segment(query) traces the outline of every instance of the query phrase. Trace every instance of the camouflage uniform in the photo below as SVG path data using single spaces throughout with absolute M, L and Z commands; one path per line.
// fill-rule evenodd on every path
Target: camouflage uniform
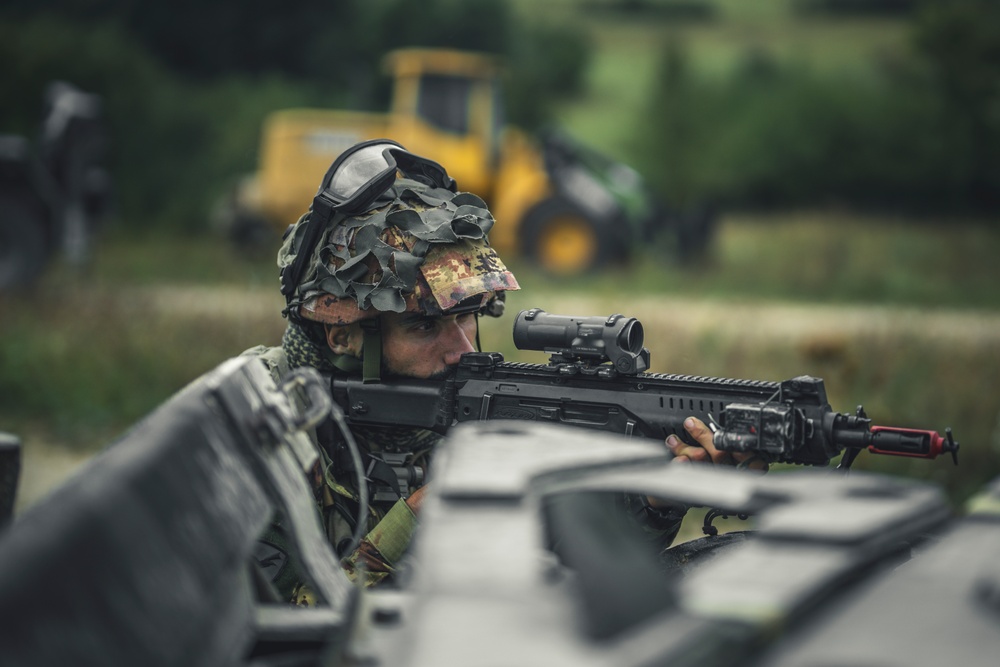
M 359 373 L 362 361 L 354 357 L 333 354 L 320 334 L 322 324 L 343 325 L 377 317 L 381 312 L 418 312 L 429 315 L 444 314 L 457 305 L 480 296 L 483 307 L 496 292 L 520 289 L 516 280 L 489 245 L 486 236 L 494 221 L 484 202 L 474 195 L 430 188 L 401 177 L 380 207 L 330 226 L 314 252 L 310 267 L 285 312 L 292 315 L 280 347 L 258 347 L 243 353 L 261 357 L 278 381 L 295 367 L 307 365 L 333 373 Z M 356 473 L 344 453 L 343 442 L 330 422 L 320 427 L 311 439 L 319 457 L 310 477 L 324 528 L 350 578 L 362 577 L 366 586 L 393 580 L 417 524 L 411 497 L 417 486 L 401 489 L 397 498 L 373 498 L 370 504 L 366 536 L 352 553 L 343 553 L 354 530 L 354 519 L 359 515 Z M 421 429 L 372 427 L 352 429 L 373 479 L 378 479 L 379 457 L 388 452 L 405 454 L 408 464 L 427 470 L 438 435 Z M 282 597 L 306 606 L 312 602 L 311 592 L 298 578 L 280 517 L 263 537 L 259 558 Z M 279 267 L 289 266 L 299 249 L 301 235 L 310 218 L 308 212 L 286 237 L 278 258 Z
M 366 537 L 352 553 L 343 553 L 354 531 L 354 518 L 359 515 L 357 485 L 354 471 L 341 454 L 342 441 L 328 421 L 308 437 L 316 449 L 317 461 L 308 475 L 323 528 L 331 545 L 342 560 L 342 565 L 352 580 L 361 575 L 366 586 L 376 585 L 394 578 L 416 526 L 416 514 L 406 500 L 417 488 L 402 489 L 403 497 L 389 500 L 370 500 Z M 434 446 L 440 438 L 437 434 L 419 429 L 369 427 L 351 429 L 363 453 L 377 455 L 386 450 L 412 452 L 412 463 L 427 469 Z M 282 598 L 309 606 L 312 594 L 298 577 L 288 539 L 278 518 L 262 537 L 263 548 L 258 561 L 271 558 L 267 572 Z M 259 356 L 269 368 L 277 382 L 295 366 L 302 365 L 300 356 L 287 350 L 303 345 L 302 341 L 294 341 L 297 334 L 286 332 L 281 347 L 249 349 L 245 354 Z M 295 324 L 288 328 L 294 332 Z
M 398 175 L 369 209 L 349 216 L 338 212 L 325 222 L 321 239 L 309 251 L 311 209 L 288 233 L 279 254 L 289 324 L 279 348 L 255 348 L 246 352 L 261 357 L 279 381 L 294 367 L 306 365 L 335 374 L 367 374 L 381 357 L 381 337 L 369 338 L 382 312 L 411 312 L 434 316 L 457 312 L 485 312 L 496 315 L 503 310 L 492 307 L 497 294 L 520 287 L 486 240 L 494 221 L 484 202 L 474 194 L 455 192 L 452 181 L 439 188 Z M 332 423 L 326 423 L 310 436 L 318 462 L 308 471 L 323 526 L 348 575 L 371 586 L 395 579 L 416 525 L 414 494 L 422 479 L 400 490 L 390 462 L 427 469 L 439 435 L 417 429 L 375 427 L 351 429 L 365 457 L 365 475 L 382 491 L 371 498 L 365 536 L 354 551 L 347 553 L 359 512 L 355 470 Z M 283 598 L 304 605 L 312 604 L 312 593 L 299 579 L 279 517 L 261 541 L 258 559 Z M 619 499 L 652 539 L 664 547 L 674 537 L 683 515 L 653 512 L 640 497 L 627 496 Z M 357 322 L 375 322 L 367 328 L 361 358 L 334 354 L 327 344 L 323 327 L 350 325 Z M 308 267 L 289 290 L 284 270 L 296 264 Z M 303 252 L 312 252 L 304 264 L 295 259 Z M 329 183 L 335 162 L 323 183 Z

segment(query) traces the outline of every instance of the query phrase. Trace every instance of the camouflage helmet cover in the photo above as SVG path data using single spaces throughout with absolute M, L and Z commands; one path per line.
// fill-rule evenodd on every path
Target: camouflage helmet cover
M 339 214 L 332 219 L 285 311 L 289 315 L 336 325 L 348 324 L 386 312 L 419 312 L 429 315 L 444 314 L 460 304 L 484 306 L 494 293 L 520 289 L 515 278 L 486 240 L 494 221 L 484 202 L 476 195 L 432 187 L 400 177 L 389 191 L 376 201 L 372 210 L 350 217 Z M 306 213 L 290 231 L 278 255 L 278 266 L 284 268 L 293 262 L 311 213 Z

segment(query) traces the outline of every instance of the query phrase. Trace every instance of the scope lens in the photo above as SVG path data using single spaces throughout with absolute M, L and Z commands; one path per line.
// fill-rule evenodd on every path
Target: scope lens
M 632 354 L 638 354 L 643 350 L 644 334 L 642 326 L 640 321 L 633 318 L 626 324 L 618 334 L 617 341 L 620 348 L 626 350 Z

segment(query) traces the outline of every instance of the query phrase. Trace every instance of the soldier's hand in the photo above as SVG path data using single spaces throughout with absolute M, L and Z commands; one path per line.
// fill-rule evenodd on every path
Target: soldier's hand
M 688 444 L 675 435 L 669 436 L 666 440 L 666 445 L 674 456 L 673 463 L 703 463 L 734 466 L 754 458 L 753 454 L 740 453 L 734 454 L 718 450 L 713 444 L 713 434 L 706 424 L 696 417 L 688 417 L 684 423 L 685 430 L 697 444 Z M 653 497 L 647 497 L 647 501 L 650 506 L 656 508 L 670 507 L 670 503 Z M 767 471 L 767 464 L 763 461 L 758 459 L 750 462 L 747 467 L 753 470 Z
M 684 423 L 685 429 L 696 444 L 688 444 L 675 435 L 670 435 L 666 440 L 666 445 L 674 456 L 674 462 L 679 463 L 696 462 L 723 463 L 727 453 L 718 451 L 712 442 L 713 438 L 712 432 L 701 420 L 694 417 L 688 417 Z
M 426 484 L 409 495 L 405 502 L 412 512 L 416 515 L 418 513 L 427 489 Z
M 754 470 L 766 471 L 768 465 L 763 461 L 755 458 L 755 454 L 747 453 L 732 453 L 718 450 L 713 443 L 713 434 L 706 424 L 696 417 L 688 417 L 684 423 L 685 430 L 697 444 L 687 444 L 674 434 L 665 439 L 667 447 L 674 455 L 674 462 L 684 463 L 693 462 L 735 466 L 745 461 L 750 461 L 747 467 Z

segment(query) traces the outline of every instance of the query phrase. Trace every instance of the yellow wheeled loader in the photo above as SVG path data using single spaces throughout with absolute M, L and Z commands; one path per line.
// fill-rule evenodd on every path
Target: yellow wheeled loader
M 388 113 L 311 109 L 286 109 L 271 114 L 263 126 L 258 172 L 243 181 L 233 199 L 228 225 L 234 236 L 258 234 L 263 225 L 281 232 L 294 223 L 314 196 L 320 178 L 340 152 L 359 141 L 376 138 L 391 138 L 415 153 L 442 163 L 462 190 L 474 192 L 486 200 L 497 221 L 489 239 L 504 258 L 524 257 L 553 275 L 573 275 L 596 270 L 609 263 L 628 259 L 638 245 L 661 231 L 675 234 L 682 253 L 700 253 L 710 235 L 711 215 L 673 216 L 650 195 L 637 172 L 586 148 L 559 132 L 535 138 L 503 122 L 499 61 L 485 54 L 439 49 L 404 49 L 387 54 L 384 65 L 394 81 L 391 108 Z

